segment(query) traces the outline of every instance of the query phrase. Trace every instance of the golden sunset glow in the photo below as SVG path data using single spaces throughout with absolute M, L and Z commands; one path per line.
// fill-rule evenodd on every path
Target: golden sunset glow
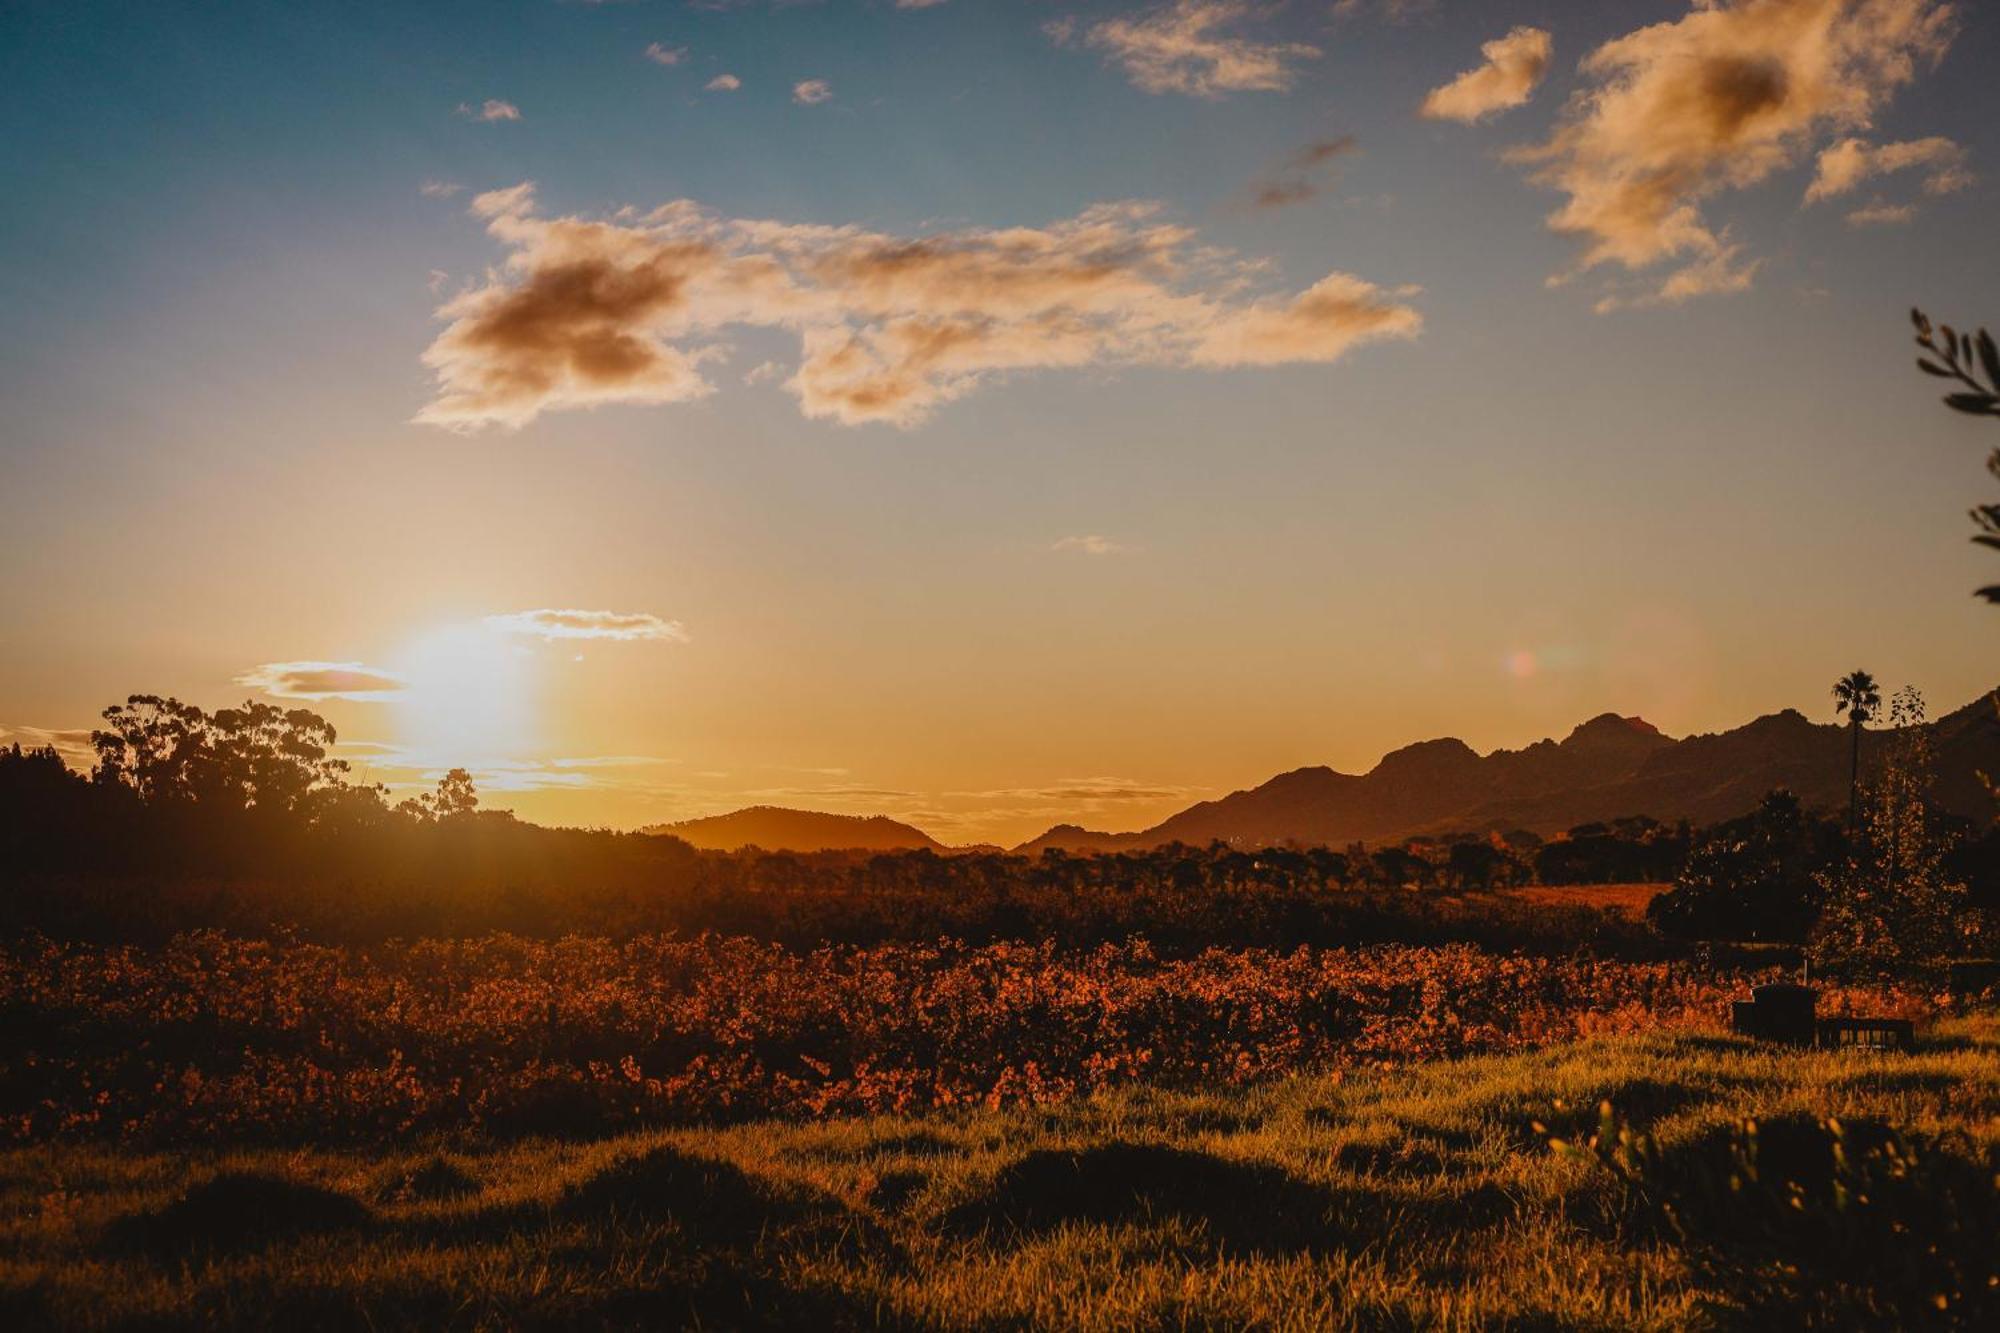
M 0 725 L 11 735 L 85 735 L 106 703 L 154 688 L 213 707 L 251 697 L 324 713 L 350 759 L 401 792 L 456 764 L 527 818 L 630 829 L 768 803 L 906 820 L 948 843 L 1018 843 L 1061 821 L 1128 830 L 1303 765 L 1359 772 L 1410 739 L 1454 734 L 1480 750 L 1527 745 L 1608 710 L 1691 735 L 1789 706 L 1851 657 L 1952 701 L 1983 688 L 1976 552 L 1948 531 L 1978 474 L 1975 422 L 1911 422 L 1929 400 L 1899 358 L 1905 307 L 1969 303 L 1979 317 L 1992 187 L 1983 73 L 1997 49 L 1983 13 L 1939 0 L 1660 0 L 1626 11 L 1175 0 L 1000 18 L 954 0 L 853 13 L 541 4 L 475 56 L 442 15 L 416 17 L 398 101 L 362 96 L 346 37 L 323 49 L 311 123 L 265 124 L 274 89 L 248 63 L 209 101 L 179 101 L 143 44 L 58 46 L 13 97 L 53 96 L 76 69 L 130 67 L 129 88 L 71 126 L 78 144 L 123 144 L 102 189 L 145 203 L 135 231 L 53 165 L 91 153 L 17 139 L 6 344 L 9 656 L 0 663 Z M 168 181 L 143 170 L 166 159 L 200 166 Z

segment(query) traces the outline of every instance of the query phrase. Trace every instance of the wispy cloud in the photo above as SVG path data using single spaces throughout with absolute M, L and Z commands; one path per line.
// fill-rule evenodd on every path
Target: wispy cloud
M 425 197 L 439 199 L 449 198 L 459 193 L 463 187 L 456 182 L 434 179 L 427 179 L 420 186 L 420 193 Z
M 1950 194 L 1974 184 L 1974 177 L 1965 167 L 1965 149 L 1949 138 L 1935 136 L 1917 140 L 1873 145 L 1858 137 L 1844 138 L 1819 153 L 1815 175 L 1806 192 L 1805 201 L 1810 204 L 1851 192 L 1871 178 L 1917 168 L 1925 170 L 1924 190 L 1933 195 Z
M 1127 547 L 1109 537 L 1096 534 L 1067 536 L 1053 542 L 1050 549 L 1059 552 L 1073 552 L 1093 556 L 1103 556 L 1125 552 Z
M 1219 33 L 1251 12 L 1245 0 L 1177 0 L 1172 4 L 1098 22 L 1079 33 L 1075 21 L 1063 19 L 1044 25 L 1044 32 L 1058 45 L 1080 44 L 1104 52 L 1107 60 L 1119 66 L 1135 86 L 1149 93 L 1178 93 L 1213 99 L 1234 91 L 1285 92 L 1295 83 L 1297 63 L 1320 57 L 1320 48 L 1297 42 L 1261 42 Z
M 1307 202 L 1321 193 L 1334 178 L 1339 160 L 1358 151 L 1355 139 L 1351 135 L 1314 141 L 1290 157 L 1275 171 L 1259 179 L 1251 188 L 1251 202 L 1256 208 L 1270 210 Z
M 1421 116 L 1470 123 L 1526 103 L 1545 75 L 1552 55 L 1552 36 L 1545 30 L 1518 25 L 1503 37 L 1484 43 L 1480 49 L 1485 62 L 1429 93 L 1420 107 Z
M 380 702 L 400 697 L 404 682 L 391 672 L 352 661 L 340 662 L 306 660 L 262 664 L 236 677 L 234 682 L 260 691 L 272 697 L 305 701 L 343 700 L 361 702 Z
M 1917 210 L 1913 204 L 1893 204 L 1879 199 L 1845 214 L 1848 225 L 1859 227 L 1903 225 L 1914 220 Z
M 645 58 L 653 63 L 666 67 L 674 67 L 682 64 L 688 56 L 688 47 L 668 47 L 656 41 L 649 44 L 644 51 Z
M 523 113 L 514 104 L 498 99 L 488 99 L 476 107 L 468 103 L 460 103 L 457 108 L 458 114 L 467 118 L 482 122 L 520 121 Z
M 1656 282 L 1655 295 L 1668 300 L 1677 292 L 1741 290 L 1750 271 L 1743 262 L 1722 263 L 1732 244 L 1703 217 L 1703 206 L 1714 196 L 1760 183 L 1797 160 L 1822 133 L 1864 128 L 1893 92 L 1942 55 L 1952 36 L 1953 10 L 1938 0 L 1720 0 L 1701 4 L 1679 20 L 1647 26 L 1602 45 L 1585 58 L 1581 70 L 1593 83 L 1575 96 L 1548 140 L 1510 154 L 1569 198 L 1548 220 L 1551 227 L 1587 243 L 1573 273 L 1613 264 L 1635 273 L 1672 260 L 1683 266 Z
M 539 609 L 484 617 L 484 624 L 495 631 L 539 637 L 546 640 L 687 641 L 689 636 L 679 621 L 666 620 L 652 614 L 573 609 Z
M 795 84 L 792 91 L 792 98 L 795 103 L 809 106 L 823 103 L 831 99 L 834 94 L 830 83 L 823 79 L 806 79 Z
M 742 86 L 741 79 L 731 73 L 722 73 L 709 80 L 705 86 L 706 91 L 738 91 Z
M 53 749 L 69 767 L 81 770 L 91 769 L 96 761 L 96 754 L 91 742 L 92 730 L 88 728 L 49 728 L 24 726 L 0 726 L 0 746 L 9 747 L 18 744 L 25 750 Z
M 1414 337 L 1422 325 L 1405 289 L 1388 290 L 1339 271 L 1294 294 L 1251 295 L 1269 268 L 1196 243 L 1192 229 L 1159 221 L 1157 204 L 1105 204 L 1051 225 L 897 236 L 860 229 L 717 217 L 687 200 L 601 219 L 536 216 L 532 185 L 475 197 L 471 209 L 511 251 L 505 266 L 440 309 L 449 325 L 425 353 L 440 391 L 417 419 L 450 428 L 525 424 L 543 411 L 611 403 L 654 404 L 692 400 L 713 391 L 701 367 L 725 352 L 719 334 L 732 325 L 796 330 L 803 358 L 787 385 L 808 417 L 909 426 L 998 376 L 1038 369 L 1142 365 L 1218 368 L 1333 362 L 1365 342 Z

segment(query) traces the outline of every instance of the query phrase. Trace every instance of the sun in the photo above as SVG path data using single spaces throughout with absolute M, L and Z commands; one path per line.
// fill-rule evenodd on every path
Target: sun
M 532 749 L 537 737 L 532 655 L 516 639 L 475 622 L 438 627 L 413 640 L 395 660 L 395 671 L 405 684 L 398 705 L 398 738 L 407 751 L 426 765 L 475 767 L 515 757 Z

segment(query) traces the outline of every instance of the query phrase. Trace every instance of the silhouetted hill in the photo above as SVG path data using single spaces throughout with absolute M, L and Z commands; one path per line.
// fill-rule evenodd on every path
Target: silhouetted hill
M 883 816 L 864 817 L 764 806 L 756 806 L 717 816 L 648 827 L 642 832 L 675 836 L 701 849 L 730 851 L 746 846 L 802 852 L 845 850 L 888 851 L 923 849 L 942 852 L 947 848 L 920 830 Z
M 1847 801 L 1849 740 L 1845 725 L 1814 723 L 1790 709 L 1721 733 L 1671 739 L 1640 718 L 1605 713 L 1578 726 L 1565 738 L 1481 756 L 1455 737 L 1424 741 L 1393 751 L 1361 777 L 1314 766 L 1282 774 L 1256 788 L 1194 805 L 1148 830 L 1109 834 L 1061 824 L 1017 850 L 1113 851 L 1175 842 L 1203 845 L 1218 839 L 1235 845 L 1387 843 L 1427 833 L 1528 829 L 1546 835 L 1590 822 L 1644 814 L 1668 823 L 1684 818 L 1700 825 L 1743 815 L 1772 787 L 1787 786 L 1809 807 L 1838 807 Z M 1953 812 L 1983 818 L 1993 809 L 1978 773 L 2000 774 L 2000 721 L 1990 698 L 1982 698 L 1931 724 L 1937 755 L 1936 798 Z M 1864 771 L 1879 752 L 1883 734 L 1869 731 L 1862 742 Z

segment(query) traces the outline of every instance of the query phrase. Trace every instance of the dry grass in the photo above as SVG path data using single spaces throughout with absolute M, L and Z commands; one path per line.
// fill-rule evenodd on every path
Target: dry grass
M 1305 1078 L 1219 1092 L 1120 1091 L 1055 1107 L 661 1132 L 588 1143 L 410 1144 L 380 1151 L 142 1153 L 55 1145 L 0 1153 L 0 1324 L 11 1327 L 814 1327 L 1694 1328 L 1755 1325 L 1759 1316 L 1667 1239 L 1636 1225 L 1610 1180 L 1580 1161 L 1551 1154 L 1533 1124 L 1579 1128 L 1605 1099 L 1668 1144 L 1694 1142 L 1743 1116 L 1836 1115 L 1961 1136 L 1966 1153 L 1992 1153 L 2000 1133 L 2000 1019 L 1976 1018 L 1941 1027 L 1915 1057 L 1777 1053 L 1721 1037 L 1682 1034 L 1608 1039 L 1377 1074 Z M 214 1215 L 218 1179 L 265 1210 L 256 1229 L 220 1225 Z
M 1674 887 L 1667 883 L 1627 883 L 1617 884 L 1562 886 L 1529 886 L 1499 891 L 1500 895 L 1539 906 L 1560 907 L 1579 907 L 1613 911 L 1635 919 L 1643 918 L 1647 907 L 1653 898 Z

